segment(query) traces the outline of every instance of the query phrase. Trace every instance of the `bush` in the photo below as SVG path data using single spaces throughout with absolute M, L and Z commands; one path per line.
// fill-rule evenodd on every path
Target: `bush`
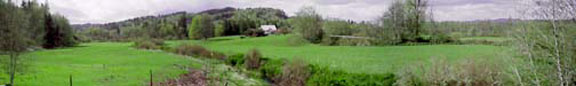
M 244 59 L 245 57 L 245 67 L 246 65 L 247 69 L 252 69 L 250 70 L 257 69 L 261 66 L 261 60 L 260 62 L 262 56 L 258 50 L 254 49 L 250 51 L 245 55 Z
M 430 43 L 438 44 L 447 43 L 451 43 L 456 41 L 453 37 L 446 35 L 441 34 L 439 35 L 434 35 L 430 36 Z
M 456 64 L 451 63 L 446 61 L 446 59 L 433 59 L 430 64 L 425 66 L 421 65 L 412 67 L 408 67 L 408 69 L 398 73 L 399 79 L 396 85 L 403 86 L 416 86 L 414 85 L 423 86 L 488 86 L 493 85 L 498 86 L 503 85 L 504 82 L 502 76 L 503 72 L 501 68 L 504 65 L 490 64 L 496 62 L 480 62 L 472 60 L 466 60 Z
M 392 86 L 396 81 L 396 76 L 393 74 L 374 74 L 352 73 L 348 73 L 343 71 L 337 70 L 331 70 L 327 67 L 322 67 L 305 63 L 301 63 L 306 61 L 297 60 L 291 61 L 286 64 L 286 60 L 283 59 L 279 60 L 271 60 L 266 58 L 262 58 L 262 62 L 264 63 L 260 69 L 261 74 L 263 78 L 279 86 L 303 86 L 307 85 L 314 86 Z
M 302 86 L 306 85 L 306 81 L 307 81 L 310 75 L 310 69 L 309 64 L 304 61 L 298 60 L 294 60 L 296 61 L 291 61 L 291 62 L 283 66 L 281 75 L 280 80 L 277 84 L 280 86 Z
M 264 63 L 260 69 L 260 71 L 262 74 L 262 78 L 263 78 L 269 81 L 274 83 L 275 82 L 279 82 L 280 80 L 280 75 L 282 72 L 282 66 L 284 65 L 284 61 L 286 60 L 274 60 L 264 59 L 263 62 Z
M 192 56 L 202 56 L 200 55 L 205 54 L 209 52 L 208 50 L 201 46 L 197 45 L 188 45 L 184 44 L 186 45 L 181 45 L 176 48 L 175 48 L 174 52 L 181 55 Z
M 255 37 L 259 37 L 266 36 L 265 32 L 263 30 L 259 29 L 250 29 L 244 32 L 245 37 L 246 36 Z
M 394 75 L 392 74 L 365 74 L 347 73 L 343 71 L 335 70 L 331 70 L 327 67 L 323 67 L 311 65 L 311 71 L 312 75 L 307 82 L 307 85 L 316 86 L 391 86 L 395 83 L 396 79 Z
M 225 60 L 228 57 L 225 54 L 218 52 L 211 51 L 201 46 L 197 45 L 189 45 L 183 44 L 185 45 L 181 45 L 174 49 L 174 52 L 181 55 L 191 56 L 198 57 L 212 58 L 215 59 Z
M 242 54 L 238 54 L 230 56 L 229 56 L 227 60 L 226 59 L 226 63 L 232 66 L 239 66 L 243 64 L 244 64 L 244 60 L 245 62 L 244 57 L 246 55 Z
M 164 48 L 165 44 L 164 41 L 159 39 L 154 39 L 150 40 L 139 40 L 135 42 L 134 43 L 134 47 L 138 48 L 139 49 L 149 49 L 153 50 L 160 49 L 164 49 L 165 47 Z

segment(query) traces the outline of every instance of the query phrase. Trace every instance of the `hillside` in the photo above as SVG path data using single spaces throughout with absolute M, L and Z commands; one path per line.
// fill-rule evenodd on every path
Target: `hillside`
M 264 15 L 268 13 L 269 13 L 283 19 L 289 18 L 288 17 L 285 13 L 285 12 L 279 9 L 269 8 L 251 8 L 241 9 L 229 7 L 225 7 L 227 8 L 216 9 L 212 9 L 199 12 L 195 13 L 185 12 L 184 11 L 154 16 L 153 15 L 147 16 L 138 17 L 125 20 L 116 22 L 112 22 L 103 24 L 78 24 L 72 25 L 72 27 L 78 30 L 83 30 L 87 29 L 91 27 L 96 27 L 108 30 L 116 30 L 126 26 L 138 24 L 142 24 L 151 21 L 173 22 L 178 22 L 178 26 L 182 27 L 186 27 L 187 26 L 182 24 L 188 24 L 196 14 L 207 14 L 211 15 L 215 17 L 216 21 L 229 19 L 230 18 L 236 14 L 236 12 L 250 11 L 254 11 L 258 12 L 258 15 Z

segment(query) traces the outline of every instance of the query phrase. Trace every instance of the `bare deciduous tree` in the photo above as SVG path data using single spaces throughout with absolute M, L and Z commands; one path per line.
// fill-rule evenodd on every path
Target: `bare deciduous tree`
M 423 31 L 423 27 L 426 21 L 428 14 L 427 15 L 428 5 L 428 0 L 397 0 L 399 1 L 395 1 L 392 5 L 380 20 L 383 26 L 388 28 L 387 31 L 382 31 L 385 32 L 393 32 L 394 36 L 392 37 L 387 37 L 387 39 L 394 39 L 401 42 L 416 42 L 418 38 L 419 38 Z
M 524 25 L 527 26 L 532 24 L 538 24 L 539 26 L 522 27 L 521 34 L 516 38 L 520 38 L 522 44 L 519 45 L 524 53 L 528 58 L 530 62 L 532 72 L 534 77 L 539 75 L 534 71 L 554 73 L 553 77 L 555 77 L 553 81 L 555 85 L 566 86 L 574 84 L 574 61 L 575 57 L 574 52 L 574 34 L 571 33 L 575 27 L 569 25 L 574 23 L 576 10 L 574 9 L 575 5 L 575 0 L 528 0 L 529 2 L 533 2 L 535 6 L 531 7 L 534 12 L 528 12 L 530 17 L 537 19 L 547 20 L 545 22 L 539 21 Z M 535 77 L 533 81 L 537 84 L 543 84 L 539 82 L 546 79 L 539 79 L 544 77 Z M 535 67 L 546 67 L 550 69 L 554 69 L 554 71 L 541 70 Z
M 27 17 L 21 9 L 16 6 L 15 7 L 12 3 L 14 2 L 8 1 L 0 0 L 0 52 L 5 53 L 9 55 L 10 59 L 7 66 L 9 77 L 10 75 L 10 84 L 13 85 L 18 66 L 17 65 L 19 55 L 23 52 L 25 52 L 28 47 L 30 47 L 31 40 L 28 34 L 25 34 L 28 28 L 26 24 L 28 24 Z
M 324 31 L 322 29 L 322 21 L 323 23 L 322 17 L 318 14 L 316 12 L 314 8 L 310 7 L 305 7 L 301 9 L 300 10 L 300 11 L 296 13 L 296 16 L 291 22 L 296 32 L 305 39 L 313 43 L 320 43 L 324 35 Z

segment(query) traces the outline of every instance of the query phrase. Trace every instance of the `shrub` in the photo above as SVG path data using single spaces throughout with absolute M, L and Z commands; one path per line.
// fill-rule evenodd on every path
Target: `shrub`
M 244 59 L 245 57 L 245 65 L 247 68 L 248 69 L 257 69 L 261 66 L 260 63 L 261 65 L 260 61 L 262 56 L 258 50 L 254 49 L 250 51 L 245 55 Z
M 162 49 L 166 48 L 164 47 L 165 45 L 164 41 L 159 39 L 153 39 L 151 40 L 139 40 L 135 42 L 134 43 L 134 47 L 141 49 L 151 49 L 153 50 L 158 49 Z
M 275 82 L 279 82 L 280 80 L 280 75 L 282 72 L 282 66 L 284 65 L 284 61 L 286 60 L 270 60 L 264 59 L 263 62 L 264 63 L 260 69 L 260 71 L 262 74 L 262 78 L 263 78 L 269 81 L 274 83 Z
M 395 76 L 392 74 L 366 74 L 348 73 L 338 70 L 331 70 L 327 67 L 323 67 L 317 66 L 312 65 L 311 68 L 311 75 L 307 82 L 307 85 L 318 86 L 391 86 L 396 80 Z
M 434 35 L 430 36 L 429 42 L 430 41 L 432 43 L 438 44 L 445 43 L 449 43 L 457 41 L 452 37 L 447 35 L 439 34 L 438 35 Z
M 229 56 L 227 60 L 226 59 L 226 63 L 232 66 L 238 66 L 244 64 L 244 60 L 245 62 L 244 57 L 246 55 L 242 54 L 235 54 L 237 55 L 233 55 Z
M 493 62 L 480 62 L 472 60 L 466 60 L 456 64 L 452 64 L 448 62 L 444 59 L 436 60 L 430 62 L 432 63 L 426 66 L 422 65 L 417 67 L 410 67 L 406 70 L 402 71 L 398 73 L 400 79 L 394 84 L 401 86 L 463 86 L 487 86 L 494 85 L 496 86 L 503 85 L 503 79 L 501 75 L 503 73 L 501 67 L 502 65 L 497 66 L 496 64 L 488 64 Z
M 191 56 L 198 57 L 212 58 L 215 59 L 225 60 L 228 57 L 225 54 L 218 52 L 211 51 L 201 46 L 197 45 L 189 45 L 183 44 L 185 45 L 181 45 L 174 49 L 174 52 L 181 55 Z
M 270 60 L 266 58 L 262 58 L 263 63 L 264 63 L 260 69 L 261 74 L 263 78 L 279 86 L 303 86 L 307 85 L 316 86 L 392 86 L 396 81 L 396 76 L 393 74 L 373 74 L 353 73 L 349 73 L 339 70 L 332 70 L 327 67 L 323 67 L 304 63 L 302 63 L 306 61 L 297 60 L 291 61 L 286 64 L 286 60 L 283 59 L 279 60 Z
M 305 61 L 297 60 L 293 61 L 291 61 L 291 62 L 283 66 L 281 75 L 280 80 L 277 84 L 280 86 L 304 86 L 310 75 L 310 68 L 307 62 L 306 64 Z
M 248 29 L 248 30 L 244 32 L 245 37 L 246 36 L 255 37 L 259 37 L 266 36 L 265 32 L 263 30 L 259 29 Z
M 204 53 L 209 51 L 203 47 L 198 45 L 189 45 L 183 44 L 185 45 L 181 45 L 176 48 L 175 48 L 174 52 L 181 55 L 192 56 L 199 56 Z

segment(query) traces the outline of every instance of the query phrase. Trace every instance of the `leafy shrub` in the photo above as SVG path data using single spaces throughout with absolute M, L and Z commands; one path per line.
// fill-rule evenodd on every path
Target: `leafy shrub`
M 244 57 L 246 55 L 242 54 L 235 54 L 237 55 L 233 55 L 229 56 L 227 60 L 226 59 L 226 63 L 232 66 L 238 66 L 244 64 L 244 60 L 245 62 Z
M 302 86 L 306 85 L 315 86 L 392 86 L 396 81 L 396 76 L 393 74 L 373 74 L 353 73 L 349 73 L 339 70 L 332 70 L 327 67 L 323 67 L 304 63 L 306 61 L 296 60 L 285 63 L 288 61 L 283 59 L 279 60 L 271 60 L 266 58 L 262 58 L 263 64 L 260 70 L 262 77 L 270 82 L 280 86 Z
M 432 43 L 438 44 L 445 43 L 449 43 L 457 41 L 452 37 L 447 35 L 439 34 L 441 35 L 434 35 L 430 36 L 430 40 L 428 40 Z
M 255 37 L 259 37 L 266 36 L 265 32 L 263 30 L 259 29 L 248 29 L 248 30 L 244 32 L 245 37 L 246 36 Z
M 181 55 L 191 56 L 200 57 L 210 58 L 224 60 L 228 57 L 225 54 L 218 52 L 211 51 L 201 46 L 197 45 L 189 45 L 183 44 L 185 45 L 181 45 L 174 49 L 174 52 Z
M 307 82 L 307 85 L 316 86 L 390 86 L 394 84 L 396 80 L 395 76 L 392 74 L 363 74 L 351 73 L 347 73 L 343 71 L 335 70 L 331 70 L 327 67 L 323 67 L 317 66 L 312 65 L 311 68 L 311 76 Z
M 250 51 L 245 55 L 244 59 L 245 57 L 245 65 L 247 68 L 248 69 L 258 69 L 261 65 L 260 61 L 262 56 L 258 50 L 254 49 Z
M 274 60 L 264 59 L 263 62 L 264 63 L 260 69 L 260 71 L 262 74 L 262 78 L 263 78 L 269 81 L 274 83 L 275 82 L 279 82 L 280 80 L 280 74 L 282 73 L 282 69 L 285 60 Z
M 153 49 L 151 50 L 158 49 L 164 49 L 165 47 L 164 48 L 165 44 L 164 41 L 159 39 L 153 39 L 151 40 L 139 40 L 135 42 L 134 43 L 134 47 L 141 49 Z
M 175 48 L 174 52 L 181 55 L 192 56 L 202 56 L 200 55 L 204 54 L 211 52 L 209 51 L 205 48 L 201 46 L 197 45 L 188 45 L 184 44 L 186 45 L 181 45 Z

